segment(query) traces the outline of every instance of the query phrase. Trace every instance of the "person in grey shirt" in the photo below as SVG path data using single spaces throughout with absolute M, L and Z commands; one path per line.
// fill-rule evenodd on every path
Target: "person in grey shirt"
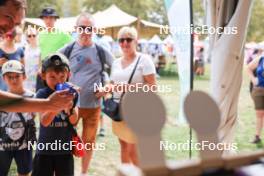
M 107 50 L 102 47 L 96 45 L 92 40 L 92 35 L 95 31 L 94 24 L 94 20 L 90 14 L 86 13 L 82 13 L 78 18 L 76 24 L 76 28 L 78 35 L 77 40 L 73 43 L 69 44 L 59 51 L 69 57 L 70 64 L 71 76 L 69 81 L 75 85 L 80 87 L 80 96 L 78 103 L 79 115 L 79 119 L 82 118 L 83 122 L 82 138 L 85 144 L 87 143 L 91 146 L 91 150 L 86 149 L 86 153 L 82 160 L 82 174 L 84 175 L 87 173 L 93 150 L 92 147 L 95 143 L 96 134 L 100 118 L 101 108 L 101 100 L 95 96 L 95 89 L 94 91 L 95 84 L 100 85 L 102 78 L 102 64 L 101 60 L 99 56 L 98 47 L 99 47 L 103 50 L 105 57 L 105 64 L 110 67 L 113 61 L 113 57 L 111 53 Z

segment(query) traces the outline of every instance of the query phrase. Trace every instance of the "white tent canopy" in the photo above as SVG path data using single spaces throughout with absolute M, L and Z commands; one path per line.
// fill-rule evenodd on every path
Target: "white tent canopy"
M 147 26 L 157 28 L 162 28 L 163 26 L 162 25 L 151 22 L 144 20 L 140 20 L 141 23 L 145 26 Z
M 142 38 L 138 40 L 138 43 L 145 44 L 149 43 L 148 42 L 148 40 L 143 38 Z
M 133 16 L 128 14 L 120 9 L 115 5 L 113 5 L 111 6 L 105 10 L 94 14 L 94 17 L 96 22 L 96 26 L 102 28 L 115 27 L 129 25 L 138 20 L 137 19 L 137 18 Z
M 173 44 L 174 43 L 173 39 L 171 35 L 169 35 L 164 39 L 163 43 L 168 44 Z
M 149 41 L 149 43 L 154 44 L 162 44 L 163 43 L 159 36 L 158 35 L 154 35 Z

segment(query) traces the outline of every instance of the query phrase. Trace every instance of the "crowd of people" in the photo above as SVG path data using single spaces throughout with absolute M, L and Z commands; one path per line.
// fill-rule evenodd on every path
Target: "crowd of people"
M 13 159 L 16 161 L 18 175 L 49 176 L 69 176 L 74 175 L 74 162 L 72 149 L 63 149 L 59 148 L 55 150 L 50 147 L 40 148 L 33 152 L 33 148 L 29 147 L 29 142 L 35 141 L 39 144 L 49 144 L 59 141 L 63 144 L 70 144 L 72 135 L 72 128 L 82 121 L 82 139 L 84 144 L 95 144 L 98 128 L 102 114 L 102 97 L 112 94 L 116 102 L 120 102 L 123 92 L 118 91 L 117 87 L 128 87 L 139 83 L 148 86 L 156 85 L 155 66 L 150 56 L 137 52 L 137 43 L 138 35 L 136 29 L 132 27 L 122 27 L 118 34 L 118 42 L 123 54 L 120 58 L 115 58 L 111 52 L 100 45 L 93 42 L 94 28 L 95 21 L 91 15 L 85 12 L 80 14 L 76 22 L 76 29 L 81 29 L 88 32 L 77 33 L 77 38 L 72 38 L 68 33 L 63 33 L 54 28 L 56 20 L 60 17 L 52 7 L 44 8 L 39 16 L 45 24 L 47 31 L 39 32 L 33 28 L 29 28 L 23 32 L 19 27 L 13 27 L 19 25 L 25 14 L 26 4 L 24 0 L 6 0 L 0 3 L 0 90 L 0 167 L 0 176 L 7 176 Z M 112 128 L 120 143 L 121 162 L 138 165 L 138 158 L 136 148 L 137 138 L 124 122 L 112 122 Z M 87 175 L 93 152 L 93 149 L 87 149 L 82 158 L 81 176 Z M 67 90 L 56 91 L 57 85 L 67 82 L 78 92 L 78 97 Z M 102 65 L 106 65 L 110 70 L 109 81 L 106 80 L 106 73 Z M 99 90 L 94 90 L 94 85 L 99 85 L 103 82 L 104 87 Z M 36 129 L 34 119 L 39 118 L 40 128 Z M 131 74 L 134 70 L 132 81 L 128 84 Z

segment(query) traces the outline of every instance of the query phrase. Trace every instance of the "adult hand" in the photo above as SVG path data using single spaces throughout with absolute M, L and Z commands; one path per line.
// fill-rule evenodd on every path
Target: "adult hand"
M 95 96 L 98 98 L 100 98 L 107 95 L 109 93 L 113 92 L 114 85 L 110 84 L 109 84 L 105 85 L 106 86 L 99 88 L 97 91 L 96 89 Z
M 96 92 L 95 95 L 98 99 L 106 95 L 108 93 L 106 92 Z
M 48 99 L 49 99 L 50 109 L 49 107 L 48 111 L 60 111 L 64 109 L 69 109 L 67 108 L 72 107 L 74 95 L 71 94 L 67 91 L 69 90 L 63 90 L 61 91 L 57 91 L 55 92 L 51 95 L 50 95 Z

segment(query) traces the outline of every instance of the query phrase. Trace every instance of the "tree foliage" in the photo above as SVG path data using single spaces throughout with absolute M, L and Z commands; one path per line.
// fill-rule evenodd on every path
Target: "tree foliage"
M 82 8 L 82 0 L 73 0 L 75 1 L 69 0 L 31 0 L 27 0 L 28 4 L 27 13 L 27 17 L 33 17 L 35 18 L 39 16 L 41 12 L 41 10 L 45 7 L 52 7 L 56 9 L 57 13 L 61 16 L 75 16 L 79 14 L 81 12 Z
M 247 41 L 251 41 L 260 42 L 264 40 L 264 29 L 263 31 L 264 23 L 264 0 L 255 0 L 254 3 L 252 11 L 252 13 L 248 30 Z
M 42 8 L 46 6 L 50 6 L 50 3 L 51 5 L 53 1 L 51 0 L 38 0 L 40 1 L 32 0 L 27 0 L 27 17 L 38 17 L 40 14 Z

